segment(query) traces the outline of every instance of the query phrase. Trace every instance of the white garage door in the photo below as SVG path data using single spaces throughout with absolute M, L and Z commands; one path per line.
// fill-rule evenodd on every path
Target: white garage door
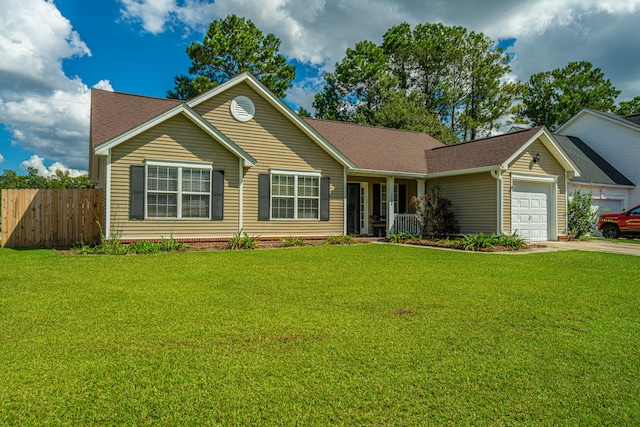
M 515 182 L 512 194 L 512 230 L 516 231 L 519 236 L 529 241 L 545 241 L 549 239 L 550 208 L 552 203 L 551 192 L 551 186 L 545 183 Z

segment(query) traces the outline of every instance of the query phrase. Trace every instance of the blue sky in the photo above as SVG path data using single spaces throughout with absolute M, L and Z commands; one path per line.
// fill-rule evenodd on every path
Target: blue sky
M 531 0 L 526 2 L 459 0 L 444 2 L 432 0 L 382 0 L 372 3 L 368 0 L 341 1 L 337 0 L 232 0 L 228 1 L 192 0 L 0 0 L 0 171 L 6 168 L 23 173 L 29 165 L 46 175 L 58 169 L 68 169 L 74 174 L 87 170 L 90 87 L 165 98 L 167 90 L 173 89 L 173 76 L 187 72 L 190 62 L 185 50 L 192 41 L 200 42 L 209 22 L 232 13 L 249 18 L 266 33 L 271 31 L 282 40 L 281 51 L 299 70 L 295 85 L 287 94 L 287 102 L 295 108 L 302 106 L 310 110 L 313 97 L 322 83 L 322 73 L 333 69 L 334 64 L 342 59 L 346 48 L 363 39 L 379 43 L 387 28 L 405 21 L 411 23 L 440 22 L 482 32 L 496 40 L 510 40 L 509 50 L 514 56 L 512 78 L 526 80 L 533 73 L 564 66 L 570 61 L 587 60 L 600 67 L 622 93 L 618 101 L 640 96 L 640 55 L 629 54 L 640 51 L 640 0 L 613 1 L 599 0 L 557 0 L 551 4 L 544 0 Z

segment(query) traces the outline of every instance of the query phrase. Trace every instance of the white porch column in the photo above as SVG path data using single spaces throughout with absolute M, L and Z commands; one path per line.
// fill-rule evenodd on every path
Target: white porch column
M 426 180 L 422 179 L 418 179 L 416 180 L 417 184 L 417 197 L 420 197 L 426 194 Z
M 422 179 L 418 179 L 416 180 L 417 184 L 417 195 L 415 195 L 419 198 L 425 195 L 426 195 L 426 180 Z M 425 206 L 424 204 L 424 200 L 420 199 L 420 210 L 424 213 Z M 423 225 L 422 222 L 419 226 L 420 230 L 422 230 Z
M 386 223 L 387 229 L 387 234 L 390 233 L 393 227 L 395 218 L 394 201 L 395 199 L 394 178 L 389 176 L 386 180 L 387 184 L 387 225 Z

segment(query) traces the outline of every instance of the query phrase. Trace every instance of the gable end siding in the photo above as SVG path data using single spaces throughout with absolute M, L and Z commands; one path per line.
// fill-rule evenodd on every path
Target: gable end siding
M 508 171 L 503 174 L 503 228 L 504 232 L 509 234 L 513 232 L 511 225 L 512 218 L 511 201 L 511 193 L 513 185 L 512 174 L 542 176 L 558 176 L 556 193 L 557 209 L 557 230 L 559 235 L 564 235 L 564 231 L 566 226 L 566 205 L 567 201 L 565 187 L 565 170 L 555 159 L 551 153 L 542 142 L 538 141 L 533 142 L 528 148 L 510 167 Z M 536 153 L 540 153 L 540 161 L 535 164 L 531 163 Z M 556 236 L 548 236 L 553 239 Z
M 111 179 L 111 233 L 120 233 L 122 239 L 159 238 L 211 238 L 230 237 L 238 232 L 239 184 L 238 158 L 183 116 L 176 116 L 112 149 Z M 144 165 L 145 159 L 212 163 L 214 171 L 224 171 L 224 219 L 214 221 L 206 220 L 130 220 L 128 209 L 130 202 L 129 195 L 130 177 L 129 170 L 131 165 Z M 215 206 L 211 218 L 215 219 Z
M 428 188 L 438 184 L 444 191 L 444 195 L 452 201 L 452 209 L 459 224 L 461 233 L 497 233 L 497 190 L 496 181 L 489 172 L 481 173 L 428 180 L 426 184 Z
M 265 237 L 298 235 L 303 236 L 324 236 L 342 234 L 344 227 L 344 168 L 326 152 L 244 82 L 198 105 L 194 109 L 235 143 L 256 159 L 256 166 L 245 170 L 243 181 L 243 229 L 248 233 Z M 295 171 L 311 171 L 320 172 L 322 177 L 330 178 L 329 195 L 329 217 L 328 221 L 310 220 L 259 220 L 259 174 L 269 174 L 272 169 Z M 231 101 L 238 96 L 245 96 L 252 100 L 255 105 L 255 117 L 249 121 L 242 123 L 233 118 L 230 111 Z
M 640 169 L 638 165 L 640 161 L 640 130 L 636 131 L 631 128 L 588 113 L 581 117 L 566 128 L 562 129 L 563 134 L 578 137 L 637 186 L 630 193 L 629 206 L 622 206 L 629 209 L 640 202 Z

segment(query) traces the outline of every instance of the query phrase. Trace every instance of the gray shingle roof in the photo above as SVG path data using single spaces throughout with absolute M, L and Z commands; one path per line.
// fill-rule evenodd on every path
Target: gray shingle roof
M 634 184 L 579 138 L 574 136 L 554 135 L 555 138 L 562 147 L 576 164 L 581 172 L 581 176 L 572 181 L 576 181 L 596 184 L 619 185 L 633 186 Z
M 633 123 L 639 126 L 640 128 L 640 114 L 635 114 L 633 115 L 625 116 L 624 119 Z

